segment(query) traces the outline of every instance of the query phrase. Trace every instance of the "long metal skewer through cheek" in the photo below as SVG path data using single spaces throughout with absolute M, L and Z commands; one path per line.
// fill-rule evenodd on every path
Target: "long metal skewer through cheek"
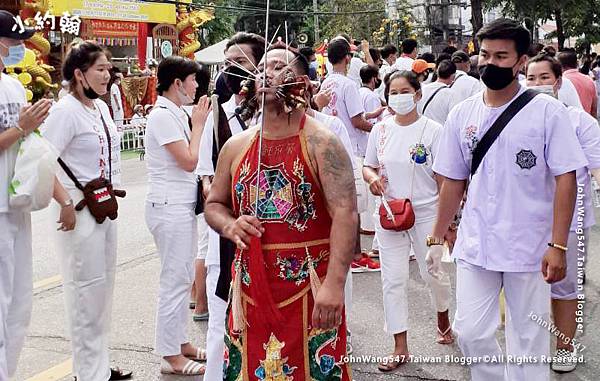
M 263 90 L 261 105 L 262 114 L 261 126 L 259 132 L 258 163 L 257 170 L 256 189 L 255 212 L 255 217 L 259 218 L 259 203 L 260 183 L 260 179 L 262 159 L 262 148 L 263 134 L 265 123 L 265 109 L 264 111 L 266 94 Z M 263 89 L 266 89 L 267 69 L 266 71 L 267 63 L 268 51 L 267 47 L 269 23 L 270 17 L 270 0 L 266 0 L 266 10 L 265 33 L 265 48 L 263 68 Z
M 226 59 L 226 62 L 230 63 L 239 68 L 250 75 L 255 76 L 255 73 L 254 73 L 246 68 L 244 67 L 240 64 L 232 60 L 228 59 Z

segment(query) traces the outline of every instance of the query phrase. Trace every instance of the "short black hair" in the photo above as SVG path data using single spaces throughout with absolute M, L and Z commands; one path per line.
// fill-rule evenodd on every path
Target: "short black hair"
M 337 38 L 339 39 L 335 39 L 329 43 L 327 49 L 328 59 L 330 63 L 334 65 L 340 63 L 347 55 L 351 54 L 350 45 L 346 40 L 342 38 Z
M 72 43 L 63 64 L 62 70 L 63 78 L 67 81 L 69 81 L 71 85 L 74 85 L 74 73 L 76 69 L 80 69 L 84 73 L 92 66 L 93 66 L 100 56 L 105 55 L 106 57 L 106 52 L 104 48 L 95 42 L 89 41 L 77 42 Z
M 555 58 L 547 54 L 541 53 L 529 59 L 527 65 L 527 70 L 532 63 L 547 62 L 550 64 L 551 69 L 554 74 L 556 78 L 560 78 L 562 75 L 562 67 L 559 61 Z
M 260 61 L 264 54 L 265 50 L 265 42 L 264 38 L 256 34 L 252 33 L 242 32 L 238 32 L 231 37 L 227 43 L 225 50 L 227 50 L 231 47 L 237 44 L 237 45 L 246 44 L 251 46 L 252 55 L 255 60 L 254 64 L 256 64 Z
M 398 52 L 398 49 L 392 44 L 388 44 L 381 48 L 381 56 L 383 59 L 387 59 L 390 55 L 399 53 Z
M 528 30 L 515 21 L 504 18 L 499 18 L 483 26 L 476 35 L 480 45 L 482 41 L 486 39 L 493 40 L 497 40 L 501 39 L 512 40 L 515 44 L 516 50 L 519 57 L 527 54 L 531 43 L 531 36 Z
M 200 64 L 199 69 L 196 73 L 196 80 L 198 84 L 198 88 L 196 89 L 196 93 L 194 99 L 194 104 L 197 104 L 200 98 L 201 97 L 208 94 L 208 92 L 211 76 L 210 71 L 208 66 Z
M 396 71 L 392 72 L 389 76 L 386 76 L 387 79 L 385 83 L 384 98 L 385 96 L 386 103 L 389 102 L 389 94 L 391 83 L 395 80 L 399 78 L 405 78 L 414 90 L 415 88 L 415 92 L 421 90 L 421 85 L 416 74 L 411 71 L 401 70 L 403 71 Z
M 402 47 L 402 53 L 405 54 L 410 54 L 414 52 L 414 51 L 417 47 L 417 42 L 415 39 L 409 38 L 404 40 L 403 40 L 401 45 Z
M 550 45 L 546 45 L 543 49 L 544 52 L 548 55 L 555 57 L 556 53 L 556 49 L 554 46 Z
M 542 52 L 544 48 L 544 45 L 540 43 L 536 42 L 536 43 L 531 44 L 530 49 L 529 47 L 528 55 L 530 58 L 536 56 Z
M 452 46 L 447 46 L 441 51 L 444 53 L 450 54 L 451 55 L 458 50 L 456 47 Z
M 369 53 L 371 57 L 374 62 L 379 60 L 381 59 L 381 55 L 379 49 L 373 48 L 369 48 Z
M 437 66 L 437 73 L 439 78 L 443 79 L 447 79 L 451 77 L 452 75 L 456 73 L 457 67 L 456 69 L 456 64 L 450 60 L 442 60 Z
M 169 56 L 161 61 L 158 67 L 157 74 L 157 91 L 160 96 L 171 87 L 170 86 L 174 83 L 176 79 L 180 79 L 181 81 L 185 81 L 189 75 L 194 75 L 201 69 L 198 63 L 192 60 L 179 56 Z
M 315 55 L 315 50 L 311 47 L 304 47 L 299 49 L 299 53 L 301 54 L 308 59 L 312 56 Z
M 377 77 L 379 73 L 379 69 L 375 66 L 371 65 L 364 65 L 360 70 L 360 77 L 363 84 L 370 82 L 372 78 L 376 78 Z
M 426 53 L 421 54 L 420 58 L 424 60 L 429 63 L 435 63 L 435 57 L 433 53 L 429 52 L 424 52 Z
M 559 52 L 557 58 L 563 68 L 577 68 L 578 66 L 577 54 L 576 54 L 575 50 L 570 49 L 566 49 Z
M 435 61 L 436 67 L 443 61 L 446 60 L 451 60 L 452 58 L 452 56 L 450 54 L 446 53 L 440 53 L 436 59 Z

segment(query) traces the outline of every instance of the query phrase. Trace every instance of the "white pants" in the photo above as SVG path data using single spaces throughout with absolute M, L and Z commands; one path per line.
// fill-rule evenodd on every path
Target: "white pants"
M 376 230 L 379 245 L 385 320 L 385 331 L 389 334 L 398 334 L 408 330 L 408 292 L 409 270 L 409 256 L 412 242 L 419 268 L 421 277 L 430 288 L 431 299 L 436 312 L 442 312 L 448 310 L 450 294 L 450 281 L 449 276 L 446 272 L 438 279 L 433 278 L 427 271 L 425 260 L 427 252 L 426 237 L 433 229 L 434 221 L 418 222 L 409 230 L 404 232 L 397 232 L 383 229 L 377 219 Z
M 204 379 L 209 380 L 221 380 L 223 376 L 224 350 L 224 342 L 226 318 L 227 303 L 215 295 L 220 269 L 220 265 L 209 265 L 207 268 L 207 288 L 209 316 L 206 343 L 207 359 Z
M 187 329 L 189 302 L 189 297 L 195 273 L 194 261 L 197 255 L 198 243 L 198 237 L 197 218 L 194 212 L 194 204 L 173 204 L 169 205 L 146 203 L 146 223 L 153 236 L 161 262 L 160 280 L 156 324 L 156 353 L 163 357 L 181 354 L 181 345 L 190 342 L 187 338 Z
M 196 259 L 201 260 L 205 260 L 208 252 L 209 240 L 209 228 L 206 222 L 205 217 L 203 212 L 198 217 L 198 228 L 199 232 L 198 241 L 198 250 Z
M 75 229 L 67 232 L 56 231 L 57 250 L 60 257 L 67 319 L 73 354 L 73 375 L 82 381 L 107 381 L 110 376 L 109 349 L 109 336 L 116 265 L 117 243 L 117 223 L 107 218 L 101 225 L 97 223 L 87 208 L 77 213 Z M 53 215 L 59 216 L 59 206 L 53 202 Z M 72 193 L 72 199 L 77 200 L 82 198 L 81 194 Z
M 459 260 L 457 266 L 456 286 L 457 308 L 453 328 L 458 338 L 458 344 L 464 356 L 502 356 L 502 351 L 496 339 L 496 332 L 500 322 L 499 303 L 499 291 L 504 287 L 506 310 L 506 323 L 505 330 L 507 355 L 537 358 L 537 363 L 519 365 L 513 362 L 481 363 L 470 366 L 473 381 L 523 380 L 532 381 L 549 379 L 549 365 L 541 362 L 541 356 L 549 356 L 550 336 L 548 330 L 533 320 L 529 315 L 534 314 L 549 323 L 550 301 L 550 285 L 545 282 L 540 271 L 517 273 L 489 271 Z
M 368 196 L 370 193 L 366 184 L 364 181 L 362 173 L 364 158 L 355 155 L 354 160 L 355 164 L 354 171 L 355 184 L 357 197 L 357 210 L 361 217 L 366 213 L 368 206 Z M 362 226 L 362 219 L 361 224 Z
M 6 380 L 15 373 L 19 357 L 30 321 L 32 302 L 32 253 L 31 222 L 30 213 L 12 212 L 8 213 L 0 213 L 0 363 L 0 381 Z

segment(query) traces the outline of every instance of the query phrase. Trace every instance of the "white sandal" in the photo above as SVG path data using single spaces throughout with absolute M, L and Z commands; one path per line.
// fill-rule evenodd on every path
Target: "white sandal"
M 162 359 L 161 362 L 161 368 L 160 370 L 162 374 L 168 374 L 185 376 L 189 376 L 204 375 L 205 371 L 205 366 L 198 363 L 192 360 L 188 361 L 181 371 L 177 371 L 173 369 L 173 368 L 166 360 Z
M 193 361 L 200 362 L 206 362 L 207 360 L 207 354 L 206 349 L 202 348 L 197 348 L 197 352 L 195 356 L 193 355 L 185 355 L 185 357 Z

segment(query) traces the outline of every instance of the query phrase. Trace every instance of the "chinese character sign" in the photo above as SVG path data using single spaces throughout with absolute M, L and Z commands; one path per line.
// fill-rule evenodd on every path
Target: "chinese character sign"
M 76 36 L 79 35 L 81 23 L 81 20 L 78 15 L 71 15 L 65 11 L 60 18 L 60 32 L 65 33 L 72 34 Z M 51 30 L 56 30 L 56 17 L 50 11 L 46 11 L 44 15 L 43 15 L 38 11 L 32 20 L 35 22 L 35 29 L 39 31 L 47 27 Z M 30 26 L 28 20 L 23 21 L 19 15 L 14 17 L 15 23 L 11 31 L 17 31 L 22 34 L 25 30 L 25 26 Z

